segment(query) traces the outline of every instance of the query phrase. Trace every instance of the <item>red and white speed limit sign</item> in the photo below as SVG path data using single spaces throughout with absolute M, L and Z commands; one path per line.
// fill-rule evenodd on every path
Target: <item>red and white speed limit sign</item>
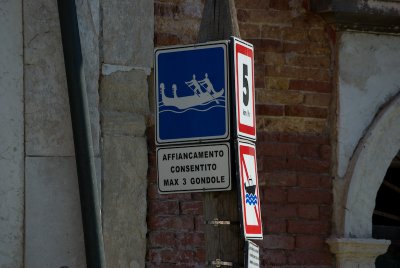
M 255 104 L 254 66 L 254 52 L 253 45 L 235 37 L 232 37 L 233 52 L 234 54 L 234 75 L 235 79 L 234 83 L 235 89 L 235 97 L 236 107 L 235 111 L 237 135 L 239 137 L 255 140 L 256 138 L 256 127 Z

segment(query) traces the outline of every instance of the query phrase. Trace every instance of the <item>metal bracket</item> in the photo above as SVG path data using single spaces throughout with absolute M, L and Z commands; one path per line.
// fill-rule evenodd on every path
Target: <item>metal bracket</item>
M 208 264 L 215 265 L 215 267 L 219 268 L 218 267 L 226 266 L 233 267 L 233 263 L 231 262 L 221 261 L 220 259 L 216 259 L 215 261 L 208 262 Z
M 218 227 L 220 225 L 231 225 L 239 223 L 237 222 L 236 222 L 220 220 L 217 218 L 212 219 L 214 220 L 209 221 L 205 221 L 205 224 L 209 225 L 213 225 L 214 227 Z

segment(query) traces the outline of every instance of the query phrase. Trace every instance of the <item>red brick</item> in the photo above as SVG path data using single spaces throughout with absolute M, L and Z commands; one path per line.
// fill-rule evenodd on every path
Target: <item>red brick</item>
M 303 28 L 295 27 L 286 27 L 282 29 L 282 37 L 285 42 L 299 42 L 306 41 L 308 36 L 308 35 L 307 31 Z
M 186 249 L 195 247 L 199 247 L 203 246 L 204 242 L 205 242 L 204 233 L 196 233 L 191 232 L 189 233 L 177 233 L 176 236 L 176 241 L 179 249 Z
M 150 249 L 148 255 L 149 253 L 149 259 L 152 260 L 156 260 L 156 262 L 167 263 L 173 263 L 186 262 L 190 263 L 193 260 L 194 256 L 194 252 L 191 250 L 183 250 L 163 249 Z
M 319 42 L 327 42 L 328 40 L 327 34 L 325 30 L 322 28 L 312 28 L 314 29 L 310 29 L 308 33 L 309 39 L 310 41 Z
M 170 230 L 193 230 L 194 228 L 194 221 L 193 217 L 189 216 L 163 216 L 155 215 L 151 217 L 150 217 L 148 221 L 148 225 L 149 229 Z
M 331 146 L 329 145 L 324 145 L 320 147 L 320 151 L 319 152 L 321 158 L 326 160 L 330 160 L 332 155 L 332 153 Z
M 238 22 L 242 22 L 261 23 L 270 25 L 281 26 L 291 26 L 292 24 L 291 11 L 281 11 L 269 9 L 268 10 L 258 9 L 237 9 L 237 14 Z
M 301 43 L 283 42 L 282 47 L 282 52 L 289 53 L 294 53 L 305 54 L 308 52 L 309 48 L 310 47 L 306 44 L 308 43 Z
M 162 46 L 175 45 L 179 43 L 179 37 L 175 34 L 167 33 L 163 33 L 157 32 L 159 33 L 155 33 L 154 40 L 155 46 Z
M 296 154 L 297 148 L 297 144 L 291 143 L 286 143 L 266 142 L 259 142 L 257 145 L 257 152 L 262 155 L 265 156 L 293 156 Z
M 317 92 L 329 93 L 332 90 L 332 86 L 330 82 L 313 81 L 299 80 L 291 80 L 289 85 L 289 89 L 292 90 L 310 91 Z
M 330 192 L 328 191 L 317 190 L 311 189 L 298 188 L 294 188 L 292 189 L 288 189 L 288 202 L 290 203 L 305 204 L 330 204 L 332 201 L 332 197 Z
M 263 245 L 262 243 L 263 248 L 268 249 L 294 249 L 295 244 L 295 240 L 293 236 L 281 235 L 270 235 L 266 234 L 268 235 L 264 235 L 263 240 Z
M 263 230 L 265 234 L 279 234 L 286 233 L 287 231 L 287 224 L 285 219 L 281 219 L 271 218 L 268 214 L 266 219 L 263 219 Z
M 280 10 L 287 10 L 289 9 L 289 5 L 288 0 L 270 0 L 270 8 Z
M 293 66 L 286 65 L 284 66 L 266 66 L 266 70 L 265 75 L 268 76 L 273 76 L 286 77 L 301 80 L 306 80 L 329 81 L 331 78 L 331 74 L 329 70 L 318 68 L 312 68 Z M 289 89 L 291 89 L 290 84 L 289 85 Z
M 307 143 L 324 144 L 330 144 L 330 141 L 329 136 L 320 135 L 308 134 L 299 134 L 283 133 L 279 133 L 278 136 L 278 141 L 285 142 Z
M 292 19 L 293 24 L 297 26 L 298 27 L 307 28 L 305 29 L 316 28 L 323 28 L 326 24 L 323 19 L 319 16 L 315 14 L 309 13 L 308 12 L 306 16 L 298 16 Z
M 266 173 L 265 176 L 266 185 L 271 187 L 272 186 L 296 186 L 297 182 L 296 173 L 292 172 L 288 172 L 276 171 L 278 172 L 274 172 Z
M 289 264 L 300 265 L 332 265 L 333 263 L 333 259 L 332 255 L 328 252 L 307 251 L 302 251 L 298 251 L 288 252 L 288 260 Z
M 163 3 L 155 2 L 154 7 L 154 15 L 157 17 L 174 17 L 178 16 L 180 10 L 178 5 L 169 3 Z
M 325 243 L 326 237 L 322 236 L 308 235 L 297 235 L 296 238 L 296 248 L 301 249 L 315 249 L 320 250 L 327 246 L 326 241 Z
M 167 247 L 171 247 L 175 246 L 176 243 L 175 232 L 165 231 L 154 231 L 149 233 L 148 242 L 149 240 L 149 246 L 150 248 L 155 247 L 160 247 L 164 246 Z
M 302 0 L 301 2 L 302 8 L 309 11 L 310 9 L 310 1 L 308 0 Z
M 322 55 L 329 56 L 331 53 L 331 48 L 327 45 L 329 44 L 324 43 L 310 42 L 308 48 L 308 53 L 311 55 Z
M 255 50 L 260 50 L 264 52 L 277 52 L 282 51 L 282 42 L 278 40 L 268 39 L 248 39 L 247 41 L 253 44 Z
M 330 223 L 325 221 L 319 221 L 297 220 L 288 220 L 288 233 L 293 234 L 321 234 L 328 235 L 330 232 Z
M 180 203 L 180 208 L 182 216 L 183 215 L 201 215 L 203 212 L 203 201 L 185 201 Z
M 175 257 L 177 262 L 180 263 L 192 263 L 195 255 L 195 252 L 192 250 L 180 250 L 178 251 L 177 251 Z
M 263 170 L 269 172 L 278 171 L 287 170 L 287 163 L 286 159 L 278 157 L 263 157 L 261 158 Z
M 150 202 L 149 203 L 149 213 L 153 215 L 178 215 L 179 213 L 179 202 L 176 200 L 154 200 Z
M 301 218 L 306 219 L 315 220 L 319 219 L 319 207 L 320 206 L 311 204 L 309 205 L 298 205 L 298 216 Z
M 282 27 L 276 27 L 268 25 L 263 25 L 261 29 L 261 38 L 265 39 L 280 40 L 282 39 Z M 265 52 L 264 50 L 263 52 Z
M 284 52 L 292 53 L 294 52 L 299 54 L 303 54 L 307 55 L 308 59 L 305 59 L 304 63 L 308 65 L 321 66 L 325 69 L 331 69 L 331 49 L 328 45 L 324 43 L 310 42 L 299 42 L 293 43 L 283 42 L 283 48 Z M 323 57 L 326 60 L 322 60 Z
M 317 118 L 327 118 L 328 112 L 326 108 L 315 107 L 311 107 L 302 105 L 286 105 L 285 108 L 285 115 L 288 116 L 304 117 Z
M 237 9 L 242 9 L 240 8 L 249 9 L 267 9 L 269 6 L 269 1 L 267 0 L 241 0 L 239 1 L 235 1 L 235 5 Z
M 146 268 L 176 268 L 176 264 L 170 263 L 157 263 L 147 262 L 146 264 Z M 154 253 L 151 255 L 154 256 Z
M 304 94 L 304 105 L 314 106 L 315 107 L 329 107 L 331 100 L 332 97 L 330 93 L 306 93 L 308 94 Z
M 149 200 L 152 200 L 160 198 L 160 196 L 158 192 L 158 187 L 156 183 L 149 183 L 148 186 L 147 193 Z
M 257 142 L 261 142 L 265 141 L 272 142 L 283 142 L 304 143 L 310 143 L 314 142 L 320 144 L 328 144 L 329 140 L 327 137 L 319 135 L 290 133 L 271 132 L 261 131 L 257 134 L 259 134 L 257 137 Z
M 300 144 L 298 147 L 298 152 L 297 150 L 298 155 L 302 156 L 303 157 L 319 158 L 320 154 L 319 152 L 320 152 L 321 145 L 317 144 Z
M 194 261 L 198 262 L 200 264 L 204 264 L 206 261 L 206 253 L 204 249 L 197 248 L 195 252 L 195 254 Z M 201 267 L 201 265 L 197 265 L 199 266 L 194 266 L 197 267 Z
M 284 167 L 292 171 L 311 172 L 315 172 L 328 173 L 330 168 L 330 163 L 327 161 L 322 161 L 315 159 L 307 159 L 291 158 L 287 158 L 287 163 Z
M 181 193 L 177 194 L 166 194 L 160 195 L 160 198 L 164 199 L 168 199 L 181 200 L 179 201 L 186 200 L 192 200 L 192 197 L 190 193 Z
M 156 263 L 156 264 L 165 263 L 170 263 L 174 261 L 174 251 L 171 249 L 149 249 L 148 252 L 148 257 L 150 261 Z
M 264 250 L 260 257 L 261 258 L 262 258 L 266 265 L 282 265 L 287 263 L 286 251 L 282 250 Z
M 201 216 L 195 216 L 195 223 L 194 221 L 195 226 L 195 230 L 198 232 L 204 232 L 205 228 L 205 221 L 203 215 L 199 215 Z
M 261 28 L 259 24 L 241 23 L 239 23 L 239 27 L 241 36 L 241 38 L 246 39 L 257 39 L 261 37 Z
M 196 193 L 192 193 L 191 196 L 192 196 L 192 200 L 199 201 L 203 201 L 204 199 L 204 193 L 198 192 Z
M 290 55 L 286 57 L 286 64 L 294 66 L 304 67 L 315 68 L 323 68 L 327 69 L 331 66 L 331 61 L 329 57 L 318 55 L 319 56 L 304 55 L 292 54 L 288 54 Z
M 333 210 L 331 205 L 325 205 L 327 206 L 321 205 L 319 211 L 320 216 L 320 220 L 330 222 L 332 219 L 332 210 Z
M 298 185 L 301 187 L 315 188 L 319 188 L 320 186 L 321 175 L 317 174 L 307 173 L 302 173 L 297 175 L 299 176 L 297 177 L 298 181 Z
M 264 88 L 265 86 L 265 81 L 263 76 L 261 75 L 256 75 L 255 78 L 255 85 L 256 89 L 259 88 Z M 258 64 L 256 64 L 255 69 L 255 73 L 258 74 L 263 74 L 264 72 L 264 67 L 262 65 Z
M 322 176 L 320 180 L 320 184 L 321 188 L 330 189 L 332 189 L 332 182 L 333 178 L 329 176 Z
M 265 115 L 272 116 L 283 116 L 284 114 L 284 106 L 282 105 L 276 105 L 260 104 L 256 104 L 256 114 L 260 116 L 267 116 Z
M 242 22 L 246 22 L 250 21 L 250 15 L 248 11 L 246 10 L 241 9 L 237 9 L 237 19 L 239 23 Z
M 328 37 L 331 44 L 336 44 L 337 40 L 337 33 L 335 28 L 334 30 L 334 26 L 328 25 L 326 25 L 325 29 Z
M 272 188 L 262 189 L 263 197 L 264 202 L 273 203 L 283 203 L 287 201 L 287 192 L 286 190 L 279 187 L 274 187 Z
M 268 203 L 262 205 L 263 215 L 265 214 L 267 218 L 268 217 L 276 219 L 280 219 L 284 218 L 285 219 L 292 218 L 296 218 L 297 216 L 297 205 L 295 204 L 268 204 Z

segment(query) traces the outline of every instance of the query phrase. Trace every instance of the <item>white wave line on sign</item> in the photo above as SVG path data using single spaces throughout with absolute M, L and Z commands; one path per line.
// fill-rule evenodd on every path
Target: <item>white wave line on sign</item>
M 208 102 L 200 105 L 196 105 L 199 106 L 206 106 L 215 100 L 212 100 Z M 163 102 L 160 102 L 158 107 L 160 108 L 165 107 L 170 107 L 169 105 L 167 106 L 163 104 L 161 103 Z M 217 106 L 213 106 L 210 108 L 215 107 L 221 107 L 221 105 L 215 105 Z M 223 100 L 218 100 L 220 101 L 224 103 L 225 103 L 225 102 L 224 98 Z M 225 107 L 224 105 L 223 107 Z
M 213 108 L 225 108 L 225 106 L 219 105 L 218 106 L 214 106 L 210 107 L 207 109 L 203 110 L 191 108 L 181 111 L 168 110 L 164 110 L 159 112 L 160 114 L 164 112 L 182 113 L 183 113 L 187 111 L 193 110 L 195 111 L 204 112 L 209 110 Z

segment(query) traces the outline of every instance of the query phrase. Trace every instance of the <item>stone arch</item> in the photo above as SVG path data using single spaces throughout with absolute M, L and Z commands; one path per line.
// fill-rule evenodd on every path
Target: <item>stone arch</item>
M 337 233 L 341 236 L 347 238 L 372 238 L 372 216 L 375 205 L 375 201 L 378 190 L 384 178 L 387 169 L 400 148 L 400 92 L 387 102 L 376 116 L 358 145 L 349 164 L 344 180 L 344 185 L 338 189 L 337 185 L 335 190 L 341 190 L 343 195 L 337 194 L 342 197 L 342 205 L 336 206 L 335 215 L 342 220 L 336 221 L 337 227 Z

